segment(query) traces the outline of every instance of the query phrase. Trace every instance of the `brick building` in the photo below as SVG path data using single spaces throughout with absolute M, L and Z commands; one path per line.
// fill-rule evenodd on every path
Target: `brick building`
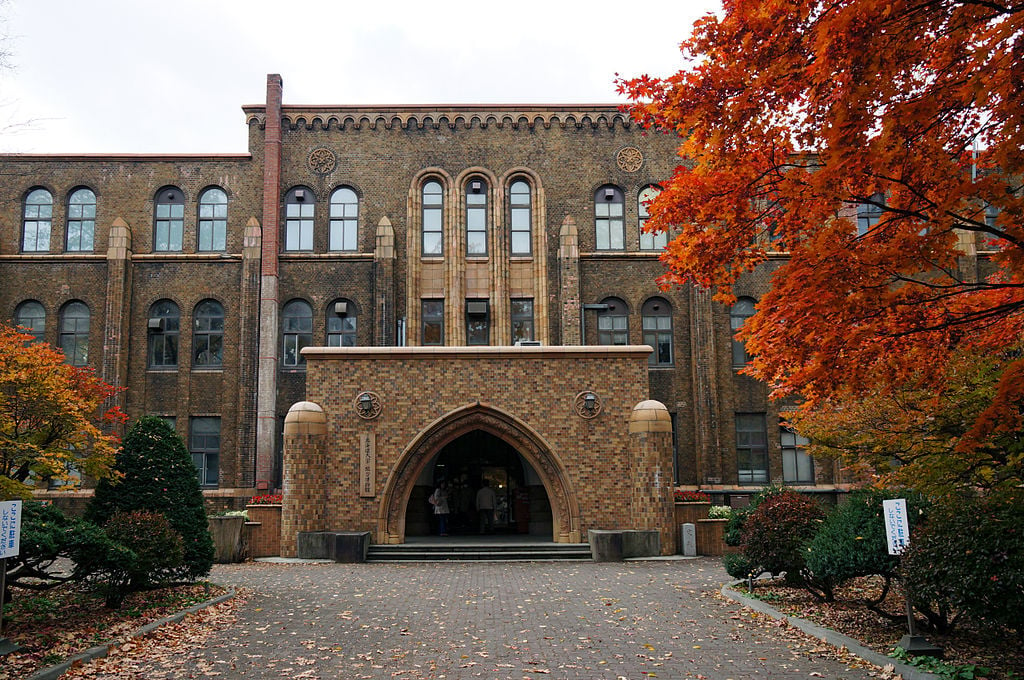
M 332 521 L 391 532 L 383 516 L 406 508 L 398 536 L 429 530 L 420 495 L 442 475 L 469 486 L 487 476 L 502 485 L 503 524 L 525 530 L 525 515 L 516 516 L 516 491 L 525 496 L 536 531 L 557 533 L 560 503 L 576 504 L 576 532 L 615 523 L 612 512 L 629 513 L 626 495 L 602 510 L 596 491 L 628 473 L 629 460 L 600 453 L 611 441 L 627 449 L 632 407 L 648 398 L 664 404 L 672 425 L 671 451 L 657 482 L 706 489 L 720 502 L 738 502 L 769 481 L 783 481 L 810 492 L 836 492 L 835 468 L 806 457 L 799 436 L 780 428 L 778 406 L 768 403 L 765 386 L 737 373 L 747 359 L 731 333 L 751 312 L 779 258 L 759 268 L 737 285 L 738 304 L 725 309 L 702 290 L 658 290 L 659 252 L 665 237 L 643 234 L 644 201 L 676 167 L 676 138 L 643 132 L 613 105 L 474 105 L 384 107 L 283 105 L 283 80 L 270 75 L 265 105 L 243 107 L 249 131 L 249 152 L 235 155 L 3 155 L 0 198 L 0 312 L 66 352 L 70 361 L 94 367 L 108 382 L 128 388 L 121 397 L 128 415 L 154 414 L 168 418 L 190 448 L 211 507 L 236 507 L 251 495 L 295 483 L 310 470 L 285 472 L 283 425 L 292 405 L 310 399 L 325 408 L 329 448 L 350 450 L 357 434 L 364 392 L 383 402 L 384 419 L 376 422 L 375 496 L 394 493 L 399 467 L 423 439 L 436 445 L 418 452 L 400 503 L 370 502 L 332 516 Z M 598 418 L 565 421 L 563 430 L 581 436 L 575 448 L 553 428 L 589 394 L 606 404 Z M 356 471 L 327 451 L 321 472 L 357 489 Z M 554 474 L 539 469 L 553 461 L 576 477 L 553 499 Z M 477 414 L 449 439 L 432 435 L 467 408 Z M 531 433 L 549 432 L 548 452 L 538 458 Z M 603 353 L 572 353 L 580 346 L 606 346 Z

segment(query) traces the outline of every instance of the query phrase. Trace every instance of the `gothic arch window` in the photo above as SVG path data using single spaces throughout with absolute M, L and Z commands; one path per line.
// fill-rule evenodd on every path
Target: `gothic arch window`
M 336 347 L 352 347 L 357 346 L 357 322 L 358 310 L 352 301 L 345 299 L 338 299 L 328 305 L 326 317 L 327 346 Z
M 180 325 L 180 310 L 174 302 L 165 299 L 158 301 L 151 306 L 148 317 L 148 367 L 156 369 L 163 369 L 176 368 L 178 364 L 178 356 Z
M 215 300 L 204 300 L 196 306 L 193 316 L 193 366 L 201 368 L 220 368 L 223 363 L 223 341 L 225 317 L 223 306 Z
M 732 336 L 732 363 L 734 367 L 742 367 L 749 363 L 753 357 L 748 353 L 744 342 L 736 338 L 736 334 L 746 321 L 755 314 L 755 299 L 747 297 L 739 297 L 730 310 L 730 325 Z
M 608 306 L 598 311 L 598 345 L 628 345 L 628 309 L 624 301 L 614 297 L 610 297 L 603 300 L 601 304 Z
M 295 187 L 288 191 L 285 198 L 285 251 L 311 252 L 313 247 L 315 200 L 311 190 L 304 187 Z
M 212 187 L 205 190 L 200 196 L 198 208 L 198 239 L 197 250 L 203 252 L 224 252 L 227 247 L 227 214 L 228 202 L 226 193 L 220 187 Z
M 153 250 L 159 252 L 182 252 L 184 221 L 184 197 L 182 191 L 175 187 L 165 187 L 156 194 L 154 218 L 154 239 Z
M 65 356 L 66 363 L 76 366 L 83 366 L 87 364 L 90 326 L 90 311 L 87 305 L 80 301 L 70 301 L 64 305 L 60 312 L 59 327 L 59 344 Z
M 466 208 L 466 253 L 470 256 L 483 256 L 488 254 L 487 234 L 488 230 L 488 183 L 480 178 L 471 178 L 466 184 L 465 190 Z
M 643 305 L 642 314 L 643 342 L 653 347 L 654 351 L 649 356 L 649 366 L 669 366 L 673 364 L 673 342 L 672 309 L 667 300 L 659 297 L 647 300 Z
M 527 256 L 532 253 L 532 193 L 530 184 L 523 179 L 517 179 L 511 184 L 509 192 L 511 255 Z
M 21 303 L 16 307 L 13 321 L 15 326 L 20 326 L 26 332 L 34 337 L 36 341 L 43 341 L 45 333 L 45 310 L 42 304 L 34 300 L 28 300 Z
M 51 232 L 53 203 L 51 193 L 45 189 L 37 188 L 27 194 L 24 201 L 23 216 L 22 252 L 48 252 L 50 248 L 50 236 Z
M 595 192 L 594 204 L 595 212 L 595 245 L 597 250 L 623 250 L 625 245 L 624 212 L 624 196 L 621 189 L 612 185 L 604 185 Z
M 358 213 L 359 207 L 358 196 L 352 188 L 344 186 L 338 188 L 331 194 L 330 205 L 329 251 L 356 251 L 358 247 Z
M 421 190 L 422 208 L 422 255 L 427 256 L 443 256 L 443 232 L 444 194 L 442 184 L 433 178 L 423 183 Z
M 66 251 L 71 252 L 91 252 L 94 248 L 94 244 L 96 209 L 96 197 L 93 191 L 85 187 L 74 190 L 68 197 L 67 218 Z
M 638 195 L 638 223 L 640 236 L 639 240 L 640 250 L 660 250 L 664 249 L 667 243 L 667 232 L 662 231 L 656 234 L 644 233 L 644 227 L 649 218 L 649 203 L 662 191 L 658 186 L 650 185 L 640 191 Z
M 296 369 L 305 367 L 305 359 L 301 354 L 302 349 L 312 344 L 312 331 L 313 319 L 311 306 L 305 300 L 297 299 L 289 302 L 284 306 L 282 313 L 282 364 L 284 368 Z

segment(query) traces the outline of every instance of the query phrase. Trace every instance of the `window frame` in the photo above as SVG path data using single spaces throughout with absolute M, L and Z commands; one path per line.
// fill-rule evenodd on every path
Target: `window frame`
M 326 345 L 330 347 L 353 347 L 358 346 L 358 309 L 353 301 L 346 298 L 339 298 L 330 303 L 327 308 L 325 321 Z M 335 310 L 338 303 L 346 303 L 346 311 L 344 315 L 337 314 Z
M 329 212 L 328 250 L 332 252 L 358 252 L 358 239 L 359 195 L 352 186 L 342 185 L 334 189 L 329 198 Z M 340 244 L 337 243 L 336 235 L 340 234 Z M 341 197 L 348 198 L 349 193 L 351 200 L 340 200 Z
M 737 464 L 737 484 L 742 485 L 756 485 L 769 483 L 770 477 L 766 421 L 766 413 L 735 413 Z M 752 435 L 760 438 L 760 443 L 753 441 Z
M 174 301 L 165 298 L 155 301 L 149 308 L 147 318 L 147 370 L 177 370 L 180 360 L 180 325 L 181 317 L 180 308 Z M 159 327 L 155 328 L 151 322 L 156 319 L 162 320 Z M 157 362 L 157 354 L 159 350 L 161 360 Z
M 625 210 L 624 193 L 620 187 L 610 184 L 606 184 L 597 189 L 594 194 L 595 244 L 595 250 L 604 251 L 625 251 Z M 618 239 L 613 242 L 613 235 Z M 602 234 L 605 238 L 602 245 Z
M 184 209 L 185 205 L 184 194 L 178 187 L 168 186 L 160 189 L 154 197 L 153 242 L 153 252 L 182 252 L 184 241 Z M 166 231 L 166 241 L 161 248 L 161 231 Z
M 470 346 L 490 346 L 491 326 L 491 307 L 488 299 L 466 299 L 465 306 L 466 344 Z M 470 305 L 482 303 L 486 310 L 482 313 L 470 313 Z
M 193 311 L 192 364 L 193 368 L 215 370 L 223 368 L 225 312 L 222 304 L 214 299 L 205 299 L 198 303 Z M 209 360 L 200 360 L 203 353 L 208 353 Z M 210 349 L 216 345 L 216 350 Z M 211 310 L 218 313 L 210 313 Z
M 301 349 L 312 345 L 313 331 L 313 316 L 312 307 L 309 302 L 301 298 L 290 299 L 282 308 L 281 315 L 281 369 L 291 371 L 301 371 L 306 369 L 306 360 L 301 354 Z M 304 313 L 300 314 L 294 311 L 301 309 Z
M 444 298 L 425 298 L 421 300 L 421 325 L 420 332 L 421 344 L 424 346 L 443 346 L 445 342 L 444 323 Z M 437 336 L 438 340 L 435 342 L 427 342 L 428 330 L 437 328 Z M 436 306 L 436 311 L 431 311 L 428 315 L 428 307 Z
M 535 335 L 534 298 L 510 298 L 510 319 L 511 337 L 513 345 L 520 341 L 526 341 L 531 342 L 536 339 Z M 517 333 L 517 328 L 527 328 L 528 332 L 525 337 L 520 337 Z M 517 306 L 521 307 L 525 305 L 528 306 L 529 312 L 521 311 L 517 312 Z
M 197 205 L 197 252 L 227 252 L 227 244 L 228 195 L 226 191 L 217 185 L 205 188 L 199 198 Z M 223 197 L 223 201 L 214 201 L 209 199 L 217 192 Z M 203 242 L 209 240 L 209 247 Z
M 810 444 L 810 439 L 801 435 L 791 428 L 780 425 L 780 447 L 783 471 L 783 484 L 816 484 L 814 458 L 807 453 L 807 448 Z
M 23 332 L 33 336 L 34 338 L 33 342 L 41 342 L 45 341 L 46 322 L 46 310 L 44 305 L 37 300 L 31 299 L 21 301 L 15 308 L 12 320 L 15 327 L 21 327 Z M 40 322 L 38 326 L 34 325 L 28 325 L 22 322 L 34 319 Z M 26 316 L 25 311 L 32 308 L 35 314 L 31 316 Z M 33 308 L 38 307 L 38 312 Z
M 282 243 L 284 252 L 298 253 L 315 252 L 315 212 L 316 200 L 314 194 L 307 186 L 297 186 L 290 189 L 285 195 L 284 206 L 284 237 Z
M 648 357 L 648 367 L 670 367 L 674 365 L 674 341 L 673 312 L 671 304 L 665 299 L 660 297 L 654 297 L 646 300 L 642 308 L 642 323 L 643 343 L 651 346 L 655 349 Z M 667 359 L 663 358 L 662 350 L 667 341 Z M 653 326 L 649 328 L 649 320 Z
M 533 255 L 532 243 L 533 203 L 533 188 L 530 182 L 522 178 L 516 178 L 509 184 L 509 252 L 512 257 L 528 257 Z M 517 249 L 517 241 L 522 241 L 525 233 L 526 250 Z M 520 185 L 526 188 L 525 194 L 515 189 Z M 516 198 L 525 195 L 525 203 Z M 525 227 L 522 225 L 525 219 Z
M 189 451 L 199 479 L 200 486 L 208 488 L 218 487 L 219 483 L 219 460 L 221 440 L 221 416 L 192 416 L 189 420 Z
M 445 192 L 444 185 L 438 178 L 426 178 L 420 186 L 421 210 L 421 257 L 444 257 L 444 224 Z M 428 249 L 428 234 L 432 247 L 436 238 L 436 249 Z M 428 193 L 427 188 L 436 186 L 438 191 Z M 427 196 L 437 197 L 437 201 L 428 201 Z M 436 230 L 434 226 L 435 220 L 437 224 Z
M 651 184 L 646 186 L 638 192 L 637 200 L 638 210 L 639 249 L 643 251 L 659 251 L 664 249 L 668 242 L 668 234 L 665 230 L 656 234 L 645 233 L 644 227 L 649 218 L 648 204 L 663 190 L 656 185 Z
M 35 187 L 28 191 L 23 199 L 22 212 L 21 253 L 33 253 L 50 252 L 51 246 L 53 211 L 53 195 L 48 189 L 41 187 Z M 30 224 L 32 231 L 32 243 L 30 248 L 29 239 Z M 46 201 L 38 200 L 45 196 Z
M 95 248 L 95 228 L 97 201 L 95 193 L 89 187 L 77 187 L 69 193 L 67 201 L 67 212 L 65 242 L 65 252 L 93 252 Z M 73 245 L 72 233 L 77 234 L 77 244 Z M 87 197 L 92 201 L 77 199 L 75 197 Z
M 488 235 L 489 227 L 489 183 L 481 177 L 471 177 L 466 181 L 464 190 L 465 204 L 465 212 L 464 216 L 465 224 L 466 252 L 467 257 L 487 257 L 489 253 Z M 475 242 L 482 239 L 482 246 Z
M 597 344 L 603 346 L 624 346 L 629 344 L 629 311 L 628 306 L 622 299 L 614 297 L 607 297 L 600 304 L 610 305 L 608 309 L 600 309 L 597 313 Z M 615 342 L 621 336 L 623 342 Z
M 74 366 L 86 366 L 88 362 L 89 339 L 91 320 L 91 313 L 88 305 L 79 300 L 70 300 L 63 305 L 59 313 L 58 344 L 65 356 L 65 363 Z M 80 312 L 84 309 L 84 315 L 71 316 L 72 311 Z M 71 330 L 67 330 L 69 321 L 71 322 Z M 69 354 L 69 344 L 72 350 Z
M 885 197 L 881 192 L 876 192 L 866 199 L 868 200 L 857 203 L 856 226 L 856 233 L 858 237 L 864 236 L 873 228 L 877 225 L 884 213 Z
M 737 339 L 736 334 L 749 319 L 756 314 L 756 300 L 748 296 L 740 296 L 730 308 L 729 315 L 730 320 L 732 363 L 733 368 L 741 368 L 746 366 L 752 361 L 753 357 L 747 350 L 746 343 Z M 745 308 L 749 302 L 750 310 L 736 310 L 742 304 Z

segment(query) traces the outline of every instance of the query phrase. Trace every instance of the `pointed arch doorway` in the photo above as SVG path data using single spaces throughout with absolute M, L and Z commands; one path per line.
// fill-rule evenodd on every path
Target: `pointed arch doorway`
M 482 479 L 488 479 L 495 488 L 499 501 L 498 528 L 506 532 L 513 531 L 556 542 L 579 542 L 578 506 L 561 463 L 540 435 L 527 425 L 506 412 L 485 404 L 478 403 L 457 409 L 436 420 L 415 438 L 403 452 L 385 486 L 378 523 L 378 536 L 386 543 L 404 543 L 407 536 L 424 535 L 431 530 L 427 498 L 433 487 L 442 477 L 453 484 L 453 513 L 472 509 L 476 491 Z M 460 530 L 468 532 L 476 528 L 475 512 L 453 519 Z

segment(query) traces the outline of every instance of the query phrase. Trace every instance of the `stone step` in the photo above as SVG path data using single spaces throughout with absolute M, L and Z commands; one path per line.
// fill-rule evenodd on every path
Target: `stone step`
M 473 561 L 485 560 L 494 561 L 561 560 L 591 560 L 591 552 L 589 544 L 529 544 L 521 545 L 499 544 L 480 544 L 408 543 L 397 545 L 371 545 L 367 557 L 367 561 L 379 562 L 388 561 L 437 561 L 450 560 Z

